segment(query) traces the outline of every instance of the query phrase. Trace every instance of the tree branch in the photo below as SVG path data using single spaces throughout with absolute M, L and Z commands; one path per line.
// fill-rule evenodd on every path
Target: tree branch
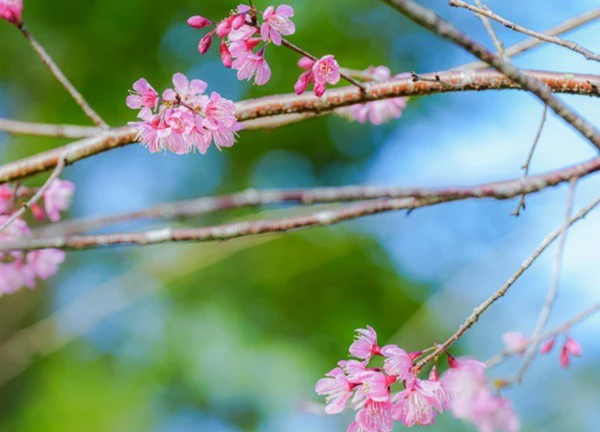
M 473 310 L 473 312 L 458 329 L 455 333 L 442 344 L 437 346 L 435 350 L 417 363 L 416 367 L 419 369 L 429 362 L 433 360 L 441 354 L 462 337 L 467 330 L 478 321 L 480 317 L 491 305 L 504 296 L 507 292 L 521 276 L 536 260 L 556 239 L 560 237 L 564 229 L 567 229 L 590 213 L 600 202 L 600 196 L 583 209 L 565 224 L 545 238 L 541 244 L 530 257 L 525 260 L 519 268 L 500 289 Z
M 410 75 L 381 83 L 369 83 L 366 94 L 351 86 L 330 90 L 321 98 L 305 95 L 286 94 L 242 101 L 237 104 L 237 116 L 239 121 L 278 116 L 274 121 L 279 125 L 330 112 L 334 109 L 367 101 L 410 96 L 421 96 L 447 92 L 516 89 L 520 87 L 500 73 L 492 70 L 460 71 L 456 70 L 443 72 L 418 75 L 430 81 L 420 80 L 415 83 Z M 130 144 L 135 140 L 136 132 L 131 126 L 118 129 L 112 129 L 99 135 L 17 161 L 0 166 L 0 183 L 21 179 L 54 168 L 60 154 L 66 149 L 70 150 L 67 165 L 99 153 Z M 523 72 L 533 78 L 540 79 L 557 92 L 595 96 L 600 95 L 600 76 L 596 75 L 533 71 Z M 289 113 L 305 114 L 306 117 L 281 118 Z M 263 123 L 251 124 L 250 128 L 263 127 L 268 123 L 265 118 Z
M 554 172 L 546 176 L 534 177 L 484 185 L 464 190 L 436 190 L 434 194 L 407 198 L 391 199 L 364 202 L 353 206 L 329 210 L 324 210 L 309 214 L 272 220 L 251 221 L 207 227 L 178 229 L 168 228 L 140 232 L 92 235 L 59 236 L 29 239 L 0 245 L 0 253 L 15 250 L 29 250 L 51 248 L 76 250 L 118 245 L 146 245 L 170 242 L 197 242 L 222 241 L 242 237 L 271 233 L 287 232 L 305 228 L 329 225 L 381 213 L 404 209 L 409 210 L 467 198 L 495 197 L 502 199 L 518 196 L 525 191 L 531 192 L 545 188 L 552 183 L 556 184 L 569 178 L 580 177 L 582 172 L 592 172 L 600 169 L 600 157 L 583 164 Z M 356 197 L 356 190 L 346 194 Z
M 519 195 L 534 193 L 549 187 L 600 171 L 600 157 L 580 164 L 543 174 L 526 178 L 484 184 L 468 187 L 428 188 L 417 188 L 354 186 L 292 190 L 249 190 L 236 194 L 212 197 L 206 197 L 170 203 L 165 203 L 143 210 L 104 217 L 65 221 L 61 223 L 48 225 L 37 231 L 35 235 L 70 235 L 89 231 L 132 220 L 160 218 L 167 219 L 195 216 L 217 211 L 237 208 L 275 204 L 292 203 L 307 205 L 322 203 L 347 202 L 377 199 L 398 199 L 402 198 L 456 200 L 479 198 L 509 199 Z
M 432 11 L 410 0 L 383 0 L 416 23 L 436 34 L 440 37 L 455 43 L 504 74 L 513 81 L 519 84 L 522 88 L 531 92 L 550 107 L 554 112 L 590 141 L 595 148 L 600 150 L 600 132 L 590 123 L 584 119 L 559 99 L 553 95 L 552 89 L 548 85 L 516 68 L 512 63 L 491 52 L 484 46 L 472 39 Z
M 486 6 L 486 8 L 474 6 L 461 0 L 449 0 L 449 6 L 464 8 L 473 12 L 479 17 L 485 17 L 496 21 L 510 29 L 536 38 L 542 41 L 558 45 L 566 48 L 583 55 L 583 56 L 589 60 L 600 61 L 600 56 L 574 42 L 561 39 L 557 37 L 549 36 L 539 32 L 534 31 L 514 23 L 494 13 Z

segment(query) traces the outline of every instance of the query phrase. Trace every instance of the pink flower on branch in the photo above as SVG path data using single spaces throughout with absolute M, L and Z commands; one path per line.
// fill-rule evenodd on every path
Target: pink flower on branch
M 368 360 L 374 355 L 380 355 L 380 348 L 377 343 L 377 335 L 375 331 L 372 327 L 368 326 L 366 329 L 357 329 L 356 340 L 351 345 L 349 349 L 350 354 L 360 359 Z
M 166 89 L 163 93 L 162 97 L 152 109 L 144 107 L 139 115 L 141 121 L 130 123 L 138 129 L 138 140 L 152 152 L 156 152 L 168 150 L 180 155 L 196 150 L 203 154 L 207 151 L 213 141 L 219 150 L 223 147 L 231 147 L 235 142 L 236 134 L 242 127 L 235 117 L 236 107 L 233 102 L 222 97 L 214 91 L 209 98 L 205 93 L 208 84 L 201 80 L 189 80 L 184 74 L 176 73 L 173 77 L 173 88 Z M 127 104 L 136 108 L 138 104 Z
M 401 117 L 403 112 L 407 105 L 408 99 L 403 97 L 369 102 L 363 104 L 357 104 L 335 110 L 337 113 L 357 122 L 362 124 L 369 123 L 376 126 L 381 125 L 393 119 L 397 119 Z M 390 69 L 384 66 L 380 66 L 370 68 L 370 74 L 375 82 L 382 82 L 391 79 L 391 73 Z
M 232 63 L 232 68 L 238 70 L 237 77 L 240 80 L 251 80 L 254 76 L 254 83 L 258 85 L 264 85 L 270 80 L 271 74 L 270 68 L 264 57 L 264 48 L 256 53 L 249 51 L 245 52 Z
M 66 210 L 70 207 L 73 194 L 75 190 L 75 186 L 71 181 L 56 179 L 50 185 L 43 195 L 45 212 L 49 219 L 53 222 L 58 222 L 60 219 L 60 213 Z
M 276 11 L 272 5 L 268 7 L 263 14 L 264 21 L 261 26 L 261 35 L 263 42 L 271 41 L 276 45 L 281 45 L 282 41 L 282 35 L 286 36 L 295 33 L 295 24 L 289 19 L 294 16 L 294 11 L 292 7 L 287 5 L 280 5 Z
M 316 393 L 323 396 L 326 396 L 326 402 L 327 404 L 325 410 L 327 414 L 336 414 L 342 412 L 345 408 L 346 404 L 352 395 L 353 386 L 348 380 L 342 369 L 338 367 L 326 374 L 326 378 L 320 379 L 315 386 Z
M 523 356 L 529 345 L 529 338 L 520 333 L 516 332 L 505 332 L 502 338 L 507 350 L 514 352 L 521 356 Z
M 133 91 L 131 95 L 127 97 L 126 102 L 127 106 L 131 109 L 141 109 L 139 116 L 144 117 L 148 116 L 154 108 L 156 108 L 160 99 L 158 94 L 150 84 L 143 78 L 133 84 Z
M 23 0 L 0 0 L 0 19 L 5 20 L 11 23 L 18 25 L 22 24 Z
M 339 65 L 333 55 L 327 55 L 316 61 L 306 57 L 302 57 L 298 62 L 299 67 L 308 71 L 301 74 L 294 87 L 297 94 L 299 95 L 305 92 L 309 84 L 314 84 L 314 93 L 317 97 L 321 97 L 325 92 L 327 84 L 335 85 L 339 82 L 341 77 Z
M 578 341 L 568 336 L 567 336 L 559 357 L 559 361 L 560 365 L 564 368 L 568 368 L 570 366 L 571 356 L 578 357 L 582 355 L 582 351 L 581 346 Z

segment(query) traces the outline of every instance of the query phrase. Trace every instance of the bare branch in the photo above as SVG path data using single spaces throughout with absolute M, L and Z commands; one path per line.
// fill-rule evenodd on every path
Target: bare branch
M 500 56 L 490 52 L 487 48 L 460 31 L 449 22 L 443 19 L 432 11 L 410 0 L 383 0 L 413 21 L 441 37 L 455 43 L 504 74 L 509 78 L 520 85 L 523 89 L 528 90 L 549 106 L 554 112 L 590 141 L 600 151 L 600 132 L 590 123 L 584 119 L 554 95 L 552 89 L 542 81 L 528 75 Z
M 109 127 L 107 125 L 102 119 L 90 106 L 85 99 L 66 77 L 50 56 L 25 27 L 21 25 L 19 27 L 22 33 L 29 42 L 44 64 L 49 68 L 52 73 L 68 92 L 75 101 L 82 109 L 84 112 L 96 125 L 105 129 Z
M 454 200 L 476 198 L 510 199 L 522 193 L 528 194 L 584 176 L 600 170 L 600 157 L 578 165 L 524 179 L 518 179 L 466 187 L 428 188 L 414 188 L 355 186 L 293 190 L 251 190 L 231 195 L 208 197 L 170 203 L 164 203 L 148 209 L 105 217 L 66 221 L 61 223 L 48 225 L 37 231 L 36 235 L 72 235 L 132 220 L 160 218 L 167 219 L 195 216 L 217 211 L 245 207 L 287 203 L 296 203 L 307 205 L 322 203 L 349 202 L 376 199 L 398 199 L 402 198 Z
M 527 177 L 529 173 L 530 167 L 535 151 L 540 140 L 543 129 L 546 121 L 547 115 L 547 105 L 544 105 L 542 116 L 540 123 L 538 127 L 534 141 L 531 147 L 526 161 L 522 168 L 524 171 L 524 177 Z M 525 195 L 522 195 L 516 210 L 513 213 L 514 216 L 519 216 L 521 210 L 525 210 L 526 206 L 525 199 Z
M 24 122 L 0 118 L 0 131 L 6 132 L 11 134 L 24 135 L 30 135 L 50 137 L 61 138 L 71 138 L 76 139 L 89 137 L 101 134 L 103 129 L 96 127 L 90 127 L 71 125 L 36 123 Z
M 561 232 L 553 266 L 553 273 L 551 285 L 547 295 L 545 303 L 542 309 L 532 336 L 533 342 L 529 348 L 525 359 L 514 380 L 516 382 L 520 384 L 526 371 L 531 364 L 538 351 L 541 342 L 540 338 L 545 329 L 553 306 L 557 295 L 568 230 L 568 222 L 571 218 L 573 206 L 576 183 L 577 179 L 573 179 L 570 186 L 565 215 L 565 223 Z
M 581 54 L 589 60 L 600 61 L 600 55 L 586 49 L 574 42 L 561 39 L 560 38 L 546 35 L 544 33 L 536 32 L 527 28 L 514 23 L 494 13 L 487 7 L 483 8 L 474 6 L 461 0 L 449 0 L 449 5 L 451 6 L 465 8 L 475 13 L 480 17 L 486 17 L 496 21 L 508 28 L 518 32 L 523 33 L 536 38 L 542 41 L 555 44 L 564 47 Z
M 434 359 L 445 351 L 449 347 L 461 338 L 467 330 L 477 322 L 482 314 L 492 305 L 498 300 L 504 296 L 507 292 L 521 276 L 537 259 L 556 239 L 560 237 L 564 230 L 568 228 L 583 218 L 593 210 L 600 202 L 600 196 L 583 209 L 565 224 L 545 238 L 541 244 L 530 257 L 525 260 L 519 268 L 500 289 L 473 310 L 473 312 L 458 329 L 455 333 L 442 344 L 436 347 L 436 349 L 417 363 L 416 367 L 420 369 L 426 364 Z
M 489 184 L 467 191 L 447 191 L 431 197 L 390 199 L 365 202 L 352 206 L 328 210 L 324 210 L 309 214 L 272 220 L 250 221 L 209 227 L 174 229 L 170 227 L 142 232 L 122 233 L 99 235 L 60 236 L 29 239 L 0 245 L 0 253 L 15 250 L 29 250 L 51 248 L 76 250 L 118 245 L 147 245 L 171 242 L 197 242 L 222 241 L 236 238 L 263 234 L 287 232 L 312 227 L 325 226 L 376 214 L 404 209 L 411 210 L 418 208 L 461 199 L 496 195 L 506 198 L 520 195 L 525 190 L 538 190 L 547 186 L 548 177 L 542 183 L 536 183 L 530 178 L 525 181 L 521 178 L 512 182 L 495 183 L 496 191 L 490 189 Z M 600 157 L 584 164 L 586 168 L 579 165 L 569 169 L 577 172 L 598 169 Z M 550 181 L 557 181 L 565 175 L 564 170 L 550 174 Z M 574 177 L 579 176 L 571 172 Z
M 486 16 L 477 14 L 477 16 L 480 20 L 484 26 L 489 35 L 493 42 L 496 49 L 501 56 L 503 57 L 507 56 L 505 54 L 504 47 L 493 28 L 489 20 Z M 484 7 L 480 0 L 475 0 L 476 4 L 481 8 Z

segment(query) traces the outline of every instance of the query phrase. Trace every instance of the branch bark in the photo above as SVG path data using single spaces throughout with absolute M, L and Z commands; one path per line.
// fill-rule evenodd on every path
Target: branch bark
M 587 173 L 600 170 L 600 157 L 583 164 L 554 172 L 546 176 L 532 177 L 525 180 L 521 178 L 510 181 L 483 185 L 464 190 L 437 190 L 434 194 L 405 198 L 370 201 L 347 207 L 320 211 L 313 213 L 285 218 L 244 222 L 207 227 L 178 229 L 168 228 L 139 232 L 95 235 L 58 236 L 43 238 L 36 238 L 0 245 L 0 253 L 15 250 L 29 250 L 51 248 L 77 250 L 119 245 L 147 245 L 171 242 L 197 242 L 222 241 L 242 237 L 271 233 L 287 232 L 312 227 L 325 226 L 376 214 L 404 209 L 409 210 L 467 198 L 497 197 L 502 199 L 517 196 L 526 191 L 532 192 L 563 181 L 581 177 Z
M 526 90 L 531 92 L 551 108 L 556 114 L 562 118 L 589 141 L 596 149 L 600 151 L 600 132 L 592 125 L 554 95 L 552 89 L 542 81 L 528 75 L 500 56 L 493 53 L 484 46 L 472 39 L 448 22 L 430 10 L 410 0 L 383 0 L 411 20 L 434 33 L 440 37 L 448 40 L 461 47 L 496 69 Z

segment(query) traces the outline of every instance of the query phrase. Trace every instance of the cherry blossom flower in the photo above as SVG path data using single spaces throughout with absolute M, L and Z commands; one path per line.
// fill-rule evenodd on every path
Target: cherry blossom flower
M 52 182 L 43 195 L 44 199 L 44 205 L 46 214 L 52 222 L 58 222 L 60 219 L 60 212 L 67 210 L 70 207 L 72 196 L 75 190 L 75 186 L 71 181 L 57 179 Z
M 228 39 L 229 44 L 228 47 L 233 58 L 237 58 L 244 54 L 253 50 L 262 40 L 253 36 L 259 31 L 255 28 L 244 24 L 240 29 L 230 32 Z
M 316 393 L 320 395 L 326 396 L 326 402 L 327 404 L 325 410 L 327 414 L 336 414 L 342 412 L 351 396 L 353 387 L 347 378 L 342 369 L 338 367 L 326 374 L 327 378 L 320 379 L 315 386 Z
M 347 360 L 349 361 L 341 361 L 337 364 L 343 369 L 347 376 L 349 381 L 354 382 L 360 382 L 360 377 L 366 370 L 367 361 Z
M 14 200 L 14 190 L 10 185 L 6 184 L 2 184 L 0 187 L 0 214 L 7 213 L 11 208 L 13 204 Z
M 381 349 L 381 354 L 385 357 L 384 368 L 387 374 L 395 376 L 400 380 L 405 380 L 412 381 L 415 377 L 413 370 L 412 358 L 408 353 L 395 345 L 387 345 Z
M 393 119 L 397 119 L 401 117 L 403 112 L 407 105 L 408 98 L 401 97 L 369 102 L 362 104 L 357 104 L 335 110 L 337 113 L 362 124 L 369 123 L 376 126 L 381 125 Z M 390 69 L 384 66 L 380 66 L 370 68 L 370 73 L 375 82 L 388 81 L 391 77 L 391 73 Z
M 392 405 L 389 400 L 382 402 L 377 402 L 369 400 L 363 408 L 358 411 L 355 417 L 355 421 L 349 427 L 347 431 L 350 432 L 391 432 L 393 428 Z
M 156 108 L 157 112 L 147 111 L 139 113 L 141 121 L 129 123 L 138 130 L 137 139 L 153 153 L 168 150 L 180 155 L 196 150 L 204 155 L 213 141 L 218 149 L 225 147 L 231 147 L 235 142 L 237 132 L 242 129 L 242 124 L 236 121 L 236 105 L 231 101 L 221 97 L 218 93 L 212 92 L 209 98 L 205 93 L 207 86 L 206 82 L 196 79 L 190 81 L 186 76 L 177 72 L 173 77 L 173 88 L 166 89 L 162 95 L 162 104 Z
M 380 348 L 377 344 L 377 335 L 375 331 L 372 327 L 368 326 L 366 329 L 357 329 L 356 340 L 351 345 L 349 349 L 350 354 L 360 359 L 368 360 L 374 355 L 380 354 Z
M 23 0 L 0 0 L 0 18 L 16 25 L 20 25 L 22 21 Z
M 355 403 L 359 406 L 363 406 L 367 401 L 384 402 L 390 399 L 389 386 L 395 381 L 395 377 L 387 376 L 379 372 L 372 370 L 367 370 L 358 376 L 358 380 L 360 384 L 356 389 L 353 401 Z
M 282 41 L 282 35 L 292 35 L 295 31 L 295 24 L 289 19 L 294 16 L 294 11 L 292 7 L 287 5 L 280 5 L 276 11 L 273 6 L 267 7 L 263 14 L 264 21 L 261 26 L 261 35 L 263 42 L 271 41 L 276 45 L 281 45 Z
M 251 51 L 247 51 L 238 57 L 232 64 L 232 68 L 238 71 L 237 76 L 238 80 L 251 80 L 254 76 L 254 83 L 258 85 L 264 85 L 271 79 L 271 71 L 269 66 L 264 57 L 264 48 L 255 53 Z
M 570 359 L 572 355 L 577 357 L 581 356 L 582 352 L 581 345 L 576 340 L 572 338 L 567 336 L 564 344 L 561 350 L 559 359 L 560 365 L 564 368 L 568 368 L 570 364 Z
M 441 405 L 434 395 L 421 385 L 422 381 L 417 379 L 404 390 L 395 395 L 392 400 L 393 404 L 392 411 L 393 418 L 408 427 L 416 425 L 426 426 L 434 423 L 436 415 L 435 407 Z
M 195 29 L 201 29 L 208 26 L 212 24 L 212 22 L 206 18 L 202 16 L 197 15 L 191 17 L 187 20 L 187 24 L 191 27 Z
M 518 332 L 505 332 L 502 338 L 507 350 L 514 352 L 521 356 L 523 356 L 529 345 L 529 338 Z
M 54 249 L 43 249 L 41 250 L 31 251 L 26 253 L 22 251 L 15 251 L 0 254 L 0 296 L 14 293 L 24 286 L 34 288 L 36 284 L 36 279 L 47 279 L 56 273 L 60 264 L 64 261 L 65 253 L 62 251 Z M 11 223 L 7 228 L 0 233 L 0 242 L 10 242 L 17 241 L 22 238 L 26 238 L 31 237 L 31 230 L 25 221 L 19 218 Z M 0 225 L 8 220 L 9 215 L 0 215 Z
M 294 87 L 297 94 L 299 95 L 305 92 L 309 84 L 314 84 L 313 91 L 316 96 L 320 97 L 324 94 L 327 84 L 337 85 L 341 77 L 339 66 L 333 55 L 327 55 L 316 61 L 303 56 L 297 63 L 299 67 L 307 71 L 302 73 L 299 78 Z
M 140 118 L 145 117 L 151 114 L 153 109 L 156 108 L 160 99 L 158 94 L 150 84 L 143 78 L 135 82 L 133 85 L 134 92 L 126 98 L 126 102 L 127 106 L 132 109 L 141 109 L 139 116 Z
M 550 338 L 552 339 L 549 339 L 542 344 L 540 348 L 540 353 L 542 354 L 546 354 L 550 352 L 553 348 L 555 343 L 555 338 Z

